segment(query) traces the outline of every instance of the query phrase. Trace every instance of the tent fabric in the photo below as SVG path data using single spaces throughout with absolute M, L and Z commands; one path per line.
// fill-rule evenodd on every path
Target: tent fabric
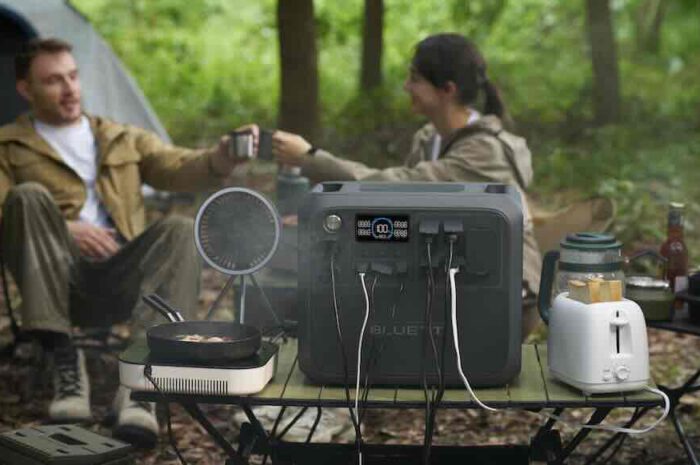
M 71 43 L 80 71 L 84 107 L 87 112 L 110 118 L 116 121 L 141 127 L 153 131 L 166 141 L 170 142 L 169 136 L 135 81 L 108 45 L 93 28 L 86 18 L 65 0 L 0 0 L 0 20 L 3 24 L 14 23 L 18 34 L 23 33 L 25 40 L 32 37 L 33 30 L 41 37 L 56 37 Z M 14 83 L 14 72 L 8 51 L 3 48 L 0 53 L 5 55 L 0 60 L 0 84 L 5 88 L 8 82 Z M 0 121 L 5 122 L 14 119 L 18 110 L 15 105 L 8 109 L 0 108 Z M 7 92 L 4 88 L 0 93 L 3 97 Z M 10 44 L 9 38 L 3 42 Z

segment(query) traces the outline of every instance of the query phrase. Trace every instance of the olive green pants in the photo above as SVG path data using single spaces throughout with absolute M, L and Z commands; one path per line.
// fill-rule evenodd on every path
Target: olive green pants
M 201 264 L 193 242 L 193 225 L 191 219 L 173 216 L 158 221 L 133 240 L 124 244 L 115 255 L 105 261 L 94 261 L 81 255 L 67 228 L 66 223 L 48 191 L 38 183 L 25 183 L 10 189 L 3 206 L 1 246 L 5 264 L 13 276 L 19 288 L 22 299 L 20 310 L 23 330 L 49 331 L 70 334 L 72 327 L 105 327 L 120 322 L 130 321 L 132 325 L 132 336 L 141 337 L 147 327 L 166 320 L 141 302 L 140 296 L 156 292 L 180 310 L 187 320 L 193 315 L 198 301 Z

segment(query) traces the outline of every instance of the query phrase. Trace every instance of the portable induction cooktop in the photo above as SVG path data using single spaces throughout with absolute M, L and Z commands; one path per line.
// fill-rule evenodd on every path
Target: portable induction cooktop
M 274 376 L 276 370 L 278 345 L 263 341 L 260 349 L 254 356 L 225 364 L 207 366 L 151 360 L 146 342 L 132 345 L 119 356 L 119 373 L 121 384 L 131 389 L 141 391 L 157 391 L 156 386 L 161 392 L 168 393 L 214 395 L 244 395 L 256 393 L 262 390 Z M 151 378 L 155 384 L 144 375 L 147 366 L 151 367 Z

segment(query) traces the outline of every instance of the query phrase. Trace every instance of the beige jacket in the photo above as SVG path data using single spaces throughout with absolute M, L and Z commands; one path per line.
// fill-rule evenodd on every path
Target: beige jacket
M 220 186 L 224 177 L 214 172 L 211 163 L 212 150 L 193 150 L 176 147 L 165 143 L 151 132 L 98 117 L 88 116 L 98 147 L 98 177 L 96 183 L 96 191 L 119 232 L 127 239 L 132 239 L 145 229 L 145 210 L 141 187 L 144 182 L 158 189 L 173 191 L 195 191 Z M 29 116 L 25 114 L 19 117 L 15 122 L 0 128 L 0 206 L 12 186 L 27 182 L 38 182 L 48 189 L 66 220 L 76 220 L 86 199 L 86 189 L 82 180 L 61 158 L 35 130 Z
M 327 152 L 320 150 L 302 166 L 302 172 L 314 182 L 337 180 L 384 181 L 391 182 L 414 181 L 453 182 L 492 182 L 516 185 L 522 195 L 524 210 L 524 253 L 523 276 L 530 291 L 537 293 L 539 289 L 541 257 L 534 235 L 530 212 L 525 191 L 532 181 L 533 175 L 530 152 L 524 139 L 505 131 L 499 118 L 487 114 L 473 124 L 458 131 L 442 143 L 438 159 L 432 161 L 431 156 L 436 130 L 432 124 L 426 125 L 414 135 L 411 150 L 403 166 L 380 169 L 371 168 L 361 163 L 338 158 Z

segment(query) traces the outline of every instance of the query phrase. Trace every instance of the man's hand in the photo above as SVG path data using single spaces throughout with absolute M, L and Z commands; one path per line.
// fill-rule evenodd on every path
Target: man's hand
M 222 175 L 228 175 L 237 165 L 248 161 L 244 158 L 237 158 L 229 155 L 229 151 L 230 135 L 225 135 L 220 138 L 217 148 L 212 156 L 212 165 L 215 171 Z M 253 147 L 254 153 L 257 153 L 259 142 L 259 127 L 254 124 L 250 124 L 235 129 L 236 132 L 249 131 L 253 133 Z
M 87 257 L 99 260 L 105 260 L 117 253 L 119 249 L 119 245 L 115 239 L 117 232 L 113 229 L 107 229 L 92 225 L 88 223 L 77 221 L 68 221 L 67 225 L 69 232 L 78 246 L 81 253 Z
M 308 152 L 312 145 L 302 137 L 298 135 L 279 130 L 274 132 L 272 139 L 272 152 L 275 157 L 277 162 L 287 165 L 298 166 L 302 165 L 309 156 Z

